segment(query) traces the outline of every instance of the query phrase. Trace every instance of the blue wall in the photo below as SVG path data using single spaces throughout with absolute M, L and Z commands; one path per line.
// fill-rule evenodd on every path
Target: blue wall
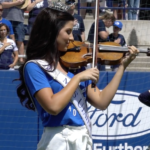
M 40 137 L 41 137 L 42 131 L 42 126 L 40 121 L 39 120 L 36 112 L 30 111 L 23 107 L 20 103 L 16 93 L 16 89 L 19 83 L 19 81 L 14 81 L 13 83 L 13 80 L 18 78 L 19 76 L 18 71 L 0 71 L 0 150 L 35 150 Z M 125 72 L 118 90 L 123 90 L 125 89 L 129 91 L 142 92 L 148 90 L 150 87 L 150 73 L 130 72 Z M 98 88 L 102 89 L 107 85 L 112 78 L 114 74 L 113 72 L 101 72 L 100 75 L 100 80 L 98 84 Z M 148 143 L 150 143 L 150 138 L 149 141 L 143 141 Z

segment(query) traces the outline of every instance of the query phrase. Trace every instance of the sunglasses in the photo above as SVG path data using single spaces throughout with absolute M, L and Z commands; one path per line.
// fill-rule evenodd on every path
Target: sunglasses
M 3 9 L 0 9 L 0 11 L 3 11 Z

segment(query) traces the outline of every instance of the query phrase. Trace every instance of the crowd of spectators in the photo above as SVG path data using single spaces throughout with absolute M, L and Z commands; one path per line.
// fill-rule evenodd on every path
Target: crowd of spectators
M 25 62 L 23 57 L 18 58 L 18 54 L 20 55 L 24 55 L 25 53 L 24 42 L 25 36 L 24 13 L 26 11 L 27 11 L 29 15 L 28 20 L 28 24 L 26 30 L 27 30 L 26 34 L 30 34 L 32 28 L 36 17 L 40 11 L 44 8 L 48 6 L 48 1 L 46 0 L 0 0 L 0 24 L 5 24 L 7 25 L 9 30 L 7 32 L 7 42 L 9 38 L 10 40 L 11 38 L 11 43 L 9 40 L 9 44 L 6 44 L 6 39 L 4 44 L 2 39 L 1 38 L 1 32 L 3 31 L 0 31 L 0 50 L 4 45 L 4 49 L 0 54 L 0 63 L 2 63 L 3 57 L 2 53 L 9 47 L 14 45 L 13 40 L 16 44 L 16 48 L 13 51 L 11 60 L 10 67 L 7 67 L 7 69 L 13 68 L 17 62 L 17 60 L 20 64 Z M 100 23 L 101 29 L 100 27 L 99 35 L 103 41 L 113 41 L 120 44 L 124 46 L 126 42 L 123 36 L 118 33 L 122 29 L 123 25 L 121 21 L 117 22 L 114 21 L 117 20 L 121 20 L 125 19 L 132 20 L 136 20 L 140 19 L 138 14 L 140 14 L 138 8 L 142 7 L 143 1 L 144 0 L 100 0 L 100 7 L 105 7 L 105 8 L 109 7 L 109 11 L 105 9 L 100 10 L 100 14 L 101 12 L 112 15 L 109 15 L 114 17 L 114 19 L 110 18 L 110 20 L 104 19 L 106 18 L 100 19 Z M 85 37 L 85 29 L 83 19 L 85 19 L 86 12 L 88 12 L 90 8 L 95 6 L 95 1 L 93 0 L 77 0 L 79 1 L 71 0 L 65 0 L 65 4 L 67 5 L 71 5 L 72 6 L 69 12 L 73 15 L 75 19 L 74 23 L 73 32 L 74 39 L 78 41 L 92 40 L 94 38 L 90 38 L 92 35 L 94 30 L 91 25 L 91 28 L 88 37 Z M 104 28 L 107 27 L 107 21 L 111 21 L 109 26 L 114 26 L 114 32 L 112 33 L 108 33 L 108 31 Z M 91 9 L 91 13 L 94 19 L 95 9 Z M 80 16 L 76 13 L 75 9 L 80 11 Z M 89 9 L 84 9 L 80 9 L 80 7 L 86 7 L 88 8 L 89 5 Z M 127 8 L 129 9 L 119 9 L 119 7 Z M 12 57 L 14 60 L 14 64 L 12 61 Z M 148 6 L 148 2 L 144 2 L 147 4 Z M 106 36 L 105 40 L 103 37 Z M 0 68 L 0 69 L 4 69 L 5 68 Z M 12 63 L 13 63 L 12 67 L 11 64 Z M 136 8 L 138 9 L 133 9 Z M 124 44 L 121 43 L 123 42 Z
M 138 9 L 140 6 L 140 0 L 100 0 L 100 7 L 107 7 L 105 8 L 109 7 L 113 13 L 116 19 L 123 20 L 123 19 L 132 20 L 138 20 L 138 15 L 139 11 Z M 82 4 L 82 1 L 84 0 L 81 0 L 80 5 L 80 7 L 88 7 L 86 6 L 94 7 L 95 5 L 95 1 L 91 0 L 87 0 L 88 4 L 89 5 L 85 5 L 85 3 Z M 83 20 L 85 17 L 85 13 L 86 9 L 85 9 L 81 10 L 80 11 L 80 15 L 83 16 Z M 92 12 L 94 18 L 95 9 L 92 9 Z M 120 10 L 119 7 L 122 7 Z M 141 0 L 141 4 L 142 4 L 142 0 Z M 104 10 L 106 9 L 102 10 L 102 11 L 106 11 Z M 124 8 L 126 9 L 121 9 Z M 135 8 L 137 9 L 134 9 Z M 83 12 L 84 11 L 84 14 Z

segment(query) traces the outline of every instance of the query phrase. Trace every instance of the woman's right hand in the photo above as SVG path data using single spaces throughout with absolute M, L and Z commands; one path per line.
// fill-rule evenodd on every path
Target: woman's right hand
M 2 46 L 6 47 L 11 45 L 13 43 L 7 42 L 9 43 L 4 43 L 4 45 Z
M 79 82 L 83 81 L 90 80 L 94 81 L 94 83 L 97 83 L 99 79 L 99 70 L 96 68 L 91 68 L 89 69 L 88 69 L 77 74 L 77 75 L 75 76 L 79 78 Z

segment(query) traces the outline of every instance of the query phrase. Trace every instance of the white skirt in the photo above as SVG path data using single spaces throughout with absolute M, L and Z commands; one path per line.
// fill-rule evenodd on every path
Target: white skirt
M 85 126 L 76 127 L 74 126 L 65 126 L 61 127 L 45 127 L 43 132 L 42 137 L 39 143 L 38 142 L 37 150 L 92 150 L 92 140 L 88 133 L 88 132 Z

